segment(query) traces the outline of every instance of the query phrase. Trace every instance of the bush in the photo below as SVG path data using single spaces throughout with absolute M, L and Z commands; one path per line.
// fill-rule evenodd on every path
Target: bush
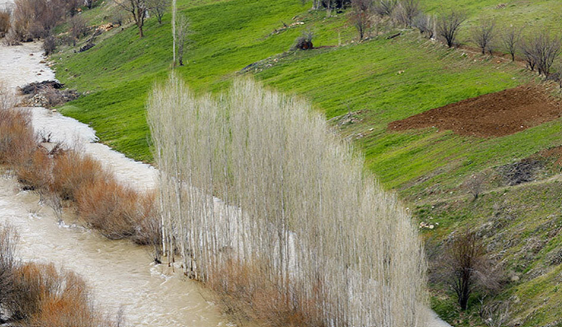
M 7 11 L 0 11 L 0 38 L 4 37 L 9 30 L 11 25 L 10 21 L 11 17 L 11 12 Z
M 18 182 L 28 189 L 42 191 L 48 190 L 51 181 L 52 161 L 47 150 L 41 147 L 37 147 L 30 155 L 27 159 L 15 166 L 15 172 L 18 179 Z
M 15 102 L 14 96 L 0 86 L 0 163 L 17 165 L 25 160 L 33 151 L 37 145 L 32 126 L 31 125 L 31 113 L 27 110 L 17 110 L 13 109 Z
M 99 181 L 103 181 L 107 177 L 108 173 L 104 171 L 100 162 L 88 155 L 82 155 L 74 151 L 65 151 L 54 158 L 53 175 L 53 181 L 51 185 L 51 191 L 57 194 L 64 200 L 76 200 L 76 193 L 85 185 L 92 185 Z
M 82 183 L 75 195 L 79 215 L 86 223 L 90 227 L 100 230 L 103 235 L 111 239 L 120 239 L 134 234 L 134 216 L 137 198 L 137 193 L 133 190 L 127 187 L 121 185 L 111 178 L 106 179 L 100 179 Z
M 294 50 L 308 50 L 313 49 L 313 45 L 312 41 L 313 37 L 313 33 L 309 32 L 303 32 L 301 36 L 296 39 L 294 44 L 291 49 Z

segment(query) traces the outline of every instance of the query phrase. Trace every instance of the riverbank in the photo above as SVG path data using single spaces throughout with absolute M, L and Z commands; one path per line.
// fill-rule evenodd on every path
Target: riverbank
M 39 203 L 39 197 L 32 192 L 20 190 L 12 176 L 0 179 L 0 217 L 18 228 L 21 235 L 22 256 L 24 260 L 50 262 L 69 268 L 82 275 L 93 288 L 97 300 L 110 312 L 116 312 L 120 307 L 124 308 L 128 324 L 134 326 L 222 326 L 226 324 L 217 307 L 203 298 L 199 284 L 185 279 L 181 273 L 181 269 L 171 270 L 161 265 L 154 265 L 145 249 L 134 245 L 127 241 L 109 241 L 95 232 L 80 227 L 71 213 L 65 212 L 60 223 L 52 209 Z M 132 161 L 100 144 L 91 143 L 95 139 L 95 132 L 85 125 L 44 108 L 32 108 L 34 130 L 52 134 L 52 141 L 61 142 L 94 156 L 116 175 L 119 180 L 139 189 L 152 189 L 155 184 L 155 170 L 150 166 Z M 53 79 L 54 75 L 47 66 L 37 42 L 15 47 L 0 46 L 0 60 L 1 76 L 9 78 L 5 84 L 12 88 L 35 81 Z

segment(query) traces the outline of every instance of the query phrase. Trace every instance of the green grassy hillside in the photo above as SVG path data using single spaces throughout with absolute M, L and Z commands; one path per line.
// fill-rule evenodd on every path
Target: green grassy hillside
M 502 184 L 499 168 L 561 144 L 562 121 L 558 119 L 508 136 L 496 138 L 465 137 L 433 128 L 396 132 L 386 130 L 388 123 L 461 100 L 534 82 L 536 78 L 520 64 L 448 49 L 441 44 L 421 37 L 417 31 L 404 29 L 400 38 L 386 39 L 398 29 L 388 27 L 377 38 L 359 43 L 345 11 L 327 18 L 324 11 L 309 12 L 310 2 L 303 6 L 296 0 L 264 0 L 196 1 L 178 0 L 179 8 L 192 22 L 192 41 L 186 54 L 187 64 L 176 69 L 197 92 L 220 92 L 238 75 L 251 75 L 271 87 L 306 98 L 333 123 L 343 136 L 352 139 L 365 156 L 369 168 L 376 173 L 386 188 L 397 190 L 418 219 L 440 222 L 439 227 L 422 232 L 431 244 L 440 244 L 450 233 L 467 225 L 480 230 L 498 216 L 516 217 L 503 224 L 492 223 L 485 240 L 494 255 L 505 262 L 506 275 L 515 276 L 496 298 L 485 300 L 511 299 L 512 321 L 524 326 L 541 326 L 562 320 L 562 313 L 553 309 L 562 302 L 559 291 L 552 288 L 559 280 L 560 264 L 553 266 L 543 259 L 558 252 L 562 244 L 556 230 L 560 224 L 558 182 L 524 184 L 516 189 Z M 74 53 L 75 48 L 61 47 L 54 57 L 58 79 L 87 95 L 60 108 L 63 113 L 90 124 L 103 142 L 135 159 L 151 161 L 149 131 L 146 123 L 144 106 L 148 92 L 156 81 L 166 77 L 171 67 L 171 17 L 167 13 L 161 26 L 154 18 L 147 20 L 144 38 L 138 39 L 136 27 L 116 28 L 99 37 L 94 48 L 82 53 Z M 460 37 L 466 40 L 469 27 L 481 18 L 496 17 L 499 25 L 514 24 L 560 28 L 558 13 L 562 8 L 558 1 L 504 1 L 505 6 L 495 1 L 458 0 L 454 1 L 421 0 L 423 9 L 433 13 L 456 6 L 467 11 L 470 17 Z M 439 313 L 456 325 L 484 324 L 478 314 L 478 300 L 469 313 L 458 313 L 450 294 L 435 285 L 434 304 Z M 481 171 L 491 177 L 486 182 L 484 195 L 473 202 L 461 186 L 471 175 Z M 314 31 L 314 45 L 321 48 L 310 51 L 288 51 L 296 38 L 304 31 Z M 94 9 L 82 14 L 94 23 L 106 22 L 111 3 L 102 3 Z M 521 267 L 522 250 L 530 236 L 540 240 L 543 247 Z M 559 174 L 559 167 L 545 159 L 544 173 L 538 179 Z M 503 247 L 489 245 L 504 242 L 508 239 L 518 240 Z M 284 25 L 298 22 L 293 27 L 274 33 Z

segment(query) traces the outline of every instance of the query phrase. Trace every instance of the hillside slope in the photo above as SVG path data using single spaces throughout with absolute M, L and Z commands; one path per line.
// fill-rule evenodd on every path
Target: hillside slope
M 179 7 L 192 21 L 192 41 L 186 54 L 187 64 L 176 69 L 196 91 L 220 93 L 236 75 L 250 75 L 283 92 L 295 93 L 310 100 L 318 111 L 323 112 L 341 134 L 352 139 L 365 156 L 369 169 L 376 173 L 385 187 L 397 190 L 420 222 L 438 222 L 433 229 L 422 229 L 430 247 L 439 247 L 450 233 L 468 226 L 479 231 L 492 254 L 503 263 L 507 280 L 502 292 L 494 298 L 487 297 L 484 302 L 510 301 L 510 325 L 533 326 L 554 326 L 562 320 L 562 312 L 556 309 L 562 302 L 556 285 L 560 278 L 560 228 L 559 181 L 555 178 L 539 184 L 526 182 L 554 177 L 561 172 L 555 148 L 560 145 L 561 119 L 556 117 L 539 125 L 531 124 L 520 132 L 498 137 L 467 136 L 432 127 L 399 131 L 388 130 L 388 125 L 395 121 L 474 97 L 524 85 L 535 88 L 536 78 L 521 65 L 499 57 L 480 56 L 467 49 L 448 49 L 440 43 L 424 39 L 417 31 L 389 27 L 382 29 L 378 37 L 359 43 L 345 11 L 327 18 L 324 11 L 311 12 L 297 0 L 267 0 L 193 1 L 179 0 Z M 53 57 L 56 61 L 57 77 L 66 84 L 88 94 L 60 109 L 63 113 L 90 124 L 97 130 L 102 141 L 136 159 L 150 161 L 150 137 L 146 123 L 144 105 L 148 92 L 154 82 L 167 76 L 171 61 L 170 15 L 166 14 L 162 25 L 152 18 L 147 21 L 146 37 L 138 39 L 136 27 L 116 28 L 99 37 L 96 46 L 85 52 L 74 53 L 75 48 L 63 47 Z M 559 26 L 556 11 L 562 7 L 557 1 L 507 1 L 501 4 L 494 1 L 446 1 L 422 0 L 422 8 L 434 13 L 454 5 L 465 9 L 470 16 L 461 34 L 461 40 L 467 40 L 469 27 L 485 17 L 497 17 L 498 25 L 510 23 L 525 24 L 538 28 Z M 439 285 L 434 285 L 434 302 L 436 311 L 455 325 L 485 324 L 479 314 L 480 305 L 477 296 L 473 300 L 473 309 L 467 313 L 459 313 L 450 294 Z M 510 167 L 526 157 L 538 162 L 529 173 L 530 178 L 513 187 L 508 180 Z M 309 51 L 288 51 L 296 38 L 304 31 L 314 31 L 316 49 Z M 473 175 L 484 175 L 483 195 L 473 201 L 464 185 Z M 101 3 L 98 7 L 82 14 L 96 24 L 107 21 L 111 3 Z M 387 40 L 399 30 L 402 36 Z

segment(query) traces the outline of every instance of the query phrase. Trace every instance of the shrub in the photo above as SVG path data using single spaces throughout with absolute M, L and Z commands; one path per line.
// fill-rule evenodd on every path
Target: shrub
M 24 185 L 27 189 L 42 191 L 47 191 L 51 182 L 52 161 L 47 150 L 41 147 L 36 147 L 25 160 L 15 166 L 15 172 L 19 183 Z
M 76 200 L 76 193 L 81 189 L 83 185 L 92 185 L 101 180 L 103 180 L 107 177 L 108 173 L 104 171 L 100 162 L 89 155 L 83 155 L 75 151 L 65 151 L 54 158 L 53 175 L 53 179 L 50 190 L 58 195 L 64 200 Z
M 11 25 L 10 21 L 11 19 L 11 12 L 7 11 L 1 11 L 0 9 L 0 38 L 4 37 L 9 30 Z
M 27 110 L 17 109 L 13 109 L 14 100 L 9 93 L 0 89 L 0 163 L 17 165 L 25 160 L 33 151 L 37 145 L 33 130 L 31 124 L 31 113 Z
M 466 14 L 463 12 L 455 10 L 451 10 L 450 12 L 444 12 L 440 14 L 437 20 L 436 25 L 436 29 L 437 35 L 443 38 L 446 42 L 447 46 L 451 48 L 455 44 L 457 35 L 460 27 L 462 23 L 466 20 Z
M 55 51 L 56 47 L 56 39 L 54 36 L 50 35 L 46 37 L 43 43 L 43 48 L 45 55 L 49 55 L 53 53 Z
M 13 292 L 13 271 L 18 262 L 16 256 L 17 243 L 18 239 L 18 234 L 16 230 L 13 226 L 6 224 L 0 224 L 0 308 L 6 303 L 9 302 Z M 2 321 L 1 317 L 0 315 L 0 321 Z
M 120 239 L 134 234 L 134 216 L 137 197 L 137 193 L 133 190 L 127 187 L 122 186 L 113 179 L 109 177 L 105 179 L 99 179 L 82 183 L 75 194 L 75 198 L 79 215 L 86 223 L 90 227 L 97 229 L 106 237 L 112 239 Z
M 302 35 L 295 40 L 294 44 L 291 49 L 294 50 L 308 50 L 313 49 L 313 45 L 312 41 L 313 37 L 313 33 L 309 31 L 307 31 L 302 33 Z

